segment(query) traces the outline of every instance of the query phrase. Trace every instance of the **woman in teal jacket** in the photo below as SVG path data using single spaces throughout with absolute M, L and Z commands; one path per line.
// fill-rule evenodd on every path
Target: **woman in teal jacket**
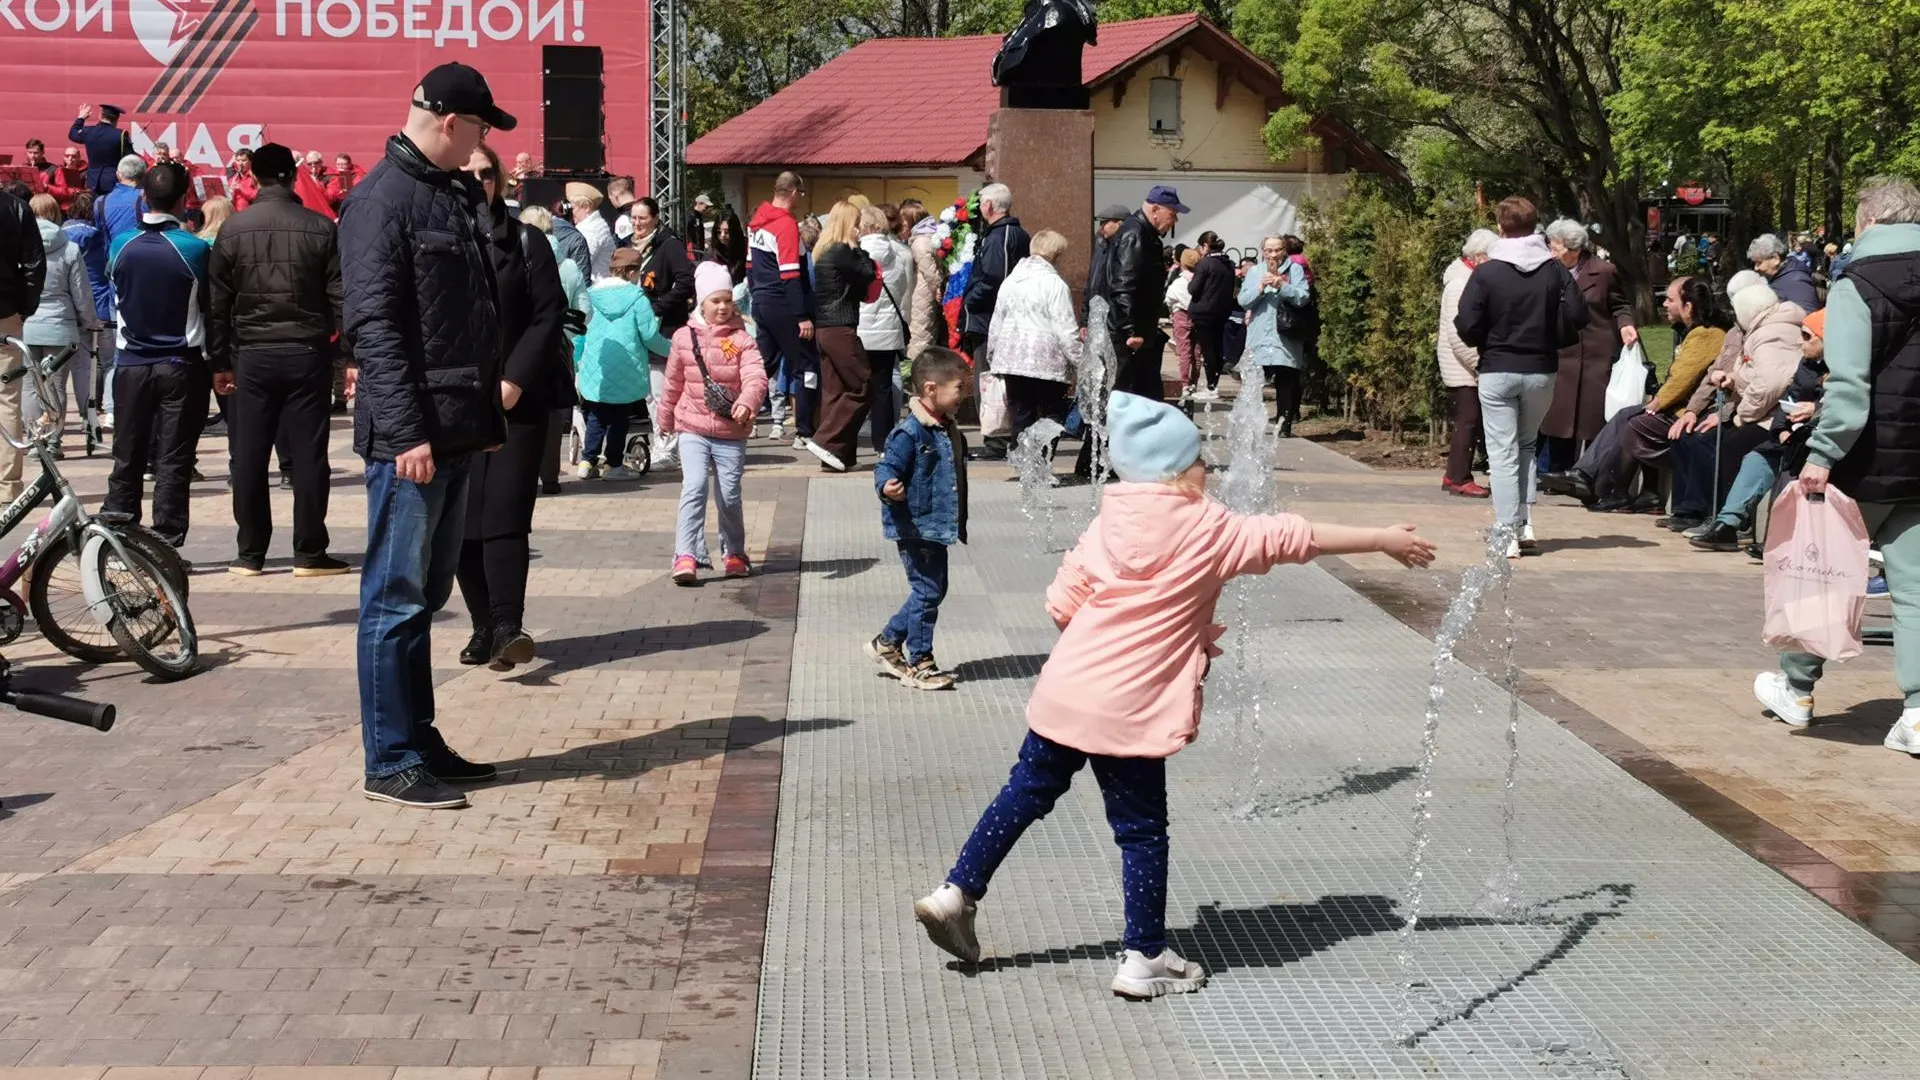
M 1279 309 L 1283 304 L 1297 312 L 1308 305 L 1311 294 L 1309 277 L 1303 263 L 1291 258 L 1285 237 L 1273 236 L 1263 239 L 1261 263 L 1248 269 L 1237 298 L 1245 313 L 1246 339 L 1242 362 L 1262 366 L 1268 382 L 1275 387 L 1277 420 L 1281 437 L 1291 436 L 1291 425 L 1297 414 L 1301 373 L 1307 361 L 1308 345 L 1306 337 L 1281 330 L 1278 323 Z
M 650 301 L 638 282 L 641 268 L 640 254 L 627 248 L 614 251 L 610 277 L 587 291 L 589 321 L 578 359 L 577 384 L 587 428 L 577 475 L 584 479 L 632 480 L 636 475 L 622 464 L 623 449 L 634 405 L 647 397 L 650 389 L 649 353 L 669 353 L 672 345 L 661 335 Z

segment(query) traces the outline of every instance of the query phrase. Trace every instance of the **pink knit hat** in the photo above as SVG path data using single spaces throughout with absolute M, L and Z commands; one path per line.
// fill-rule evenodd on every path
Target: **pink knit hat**
M 708 261 L 700 263 L 695 272 L 695 296 L 697 301 L 703 301 L 716 292 L 726 292 L 731 298 L 734 288 L 734 284 L 726 267 L 718 262 Z

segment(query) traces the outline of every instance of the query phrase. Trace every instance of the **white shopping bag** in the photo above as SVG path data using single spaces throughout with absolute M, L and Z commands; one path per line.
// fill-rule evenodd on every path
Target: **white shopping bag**
M 978 405 L 981 436 L 1005 436 L 1011 433 L 1010 415 L 1008 409 L 1005 384 L 1000 378 L 988 372 L 982 372 L 978 377 Z
M 1624 409 L 1641 407 L 1646 401 L 1645 391 L 1647 370 L 1643 351 L 1637 342 L 1624 348 L 1612 368 L 1604 400 L 1604 415 L 1608 420 Z

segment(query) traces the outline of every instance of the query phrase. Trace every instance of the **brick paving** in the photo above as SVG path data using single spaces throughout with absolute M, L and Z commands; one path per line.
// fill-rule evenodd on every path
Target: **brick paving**
M 155 1080 L 289 1075 L 530 1080 L 746 1075 L 749 1070 L 808 468 L 784 448 L 755 447 L 747 489 L 749 547 L 763 575 L 684 590 L 667 581 L 678 473 L 623 486 L 575 484 L 537 506 L 528 616 L 542 659 L 508 676 L 456 664 L 466 627 L 458 596 L 436 623 L 434 662 L 442 730 L 467 754 L 501 763 L 503 779 L 473 791 L 471 810 L 422 814 L 362 799 L 352 637 L 358 578 L 230 577 L 231 522 L 215 439 L 206 441 L 195 501 L 193 607 L 211 669 L 181 684 L 152 684 L 124 663 L 89 669 L 52 650 L 31 631 L 5 650 L 25 685 L 117 702 L 120 724 L 107 735 L 19 716 L 0 731 L 0 1075 Z M 346 431 L 335 430 L 332 527 L 336 553 L 354 559 L 366 517 Z M 72 476 L 91 503 L 104 487 L 105 462 L 70 460 Z M 291 497 L 274 495 L 283 531 Z

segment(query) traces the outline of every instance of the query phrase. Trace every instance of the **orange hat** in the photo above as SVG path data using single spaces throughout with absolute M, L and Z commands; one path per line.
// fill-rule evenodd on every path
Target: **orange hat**
M 1824 340 L 1824 329 L 1826 313 L 1826 309 L 1821 309 L 1806 316 L 1803 322 L 1803 328 L 1809 332 L 1815 337 Z

